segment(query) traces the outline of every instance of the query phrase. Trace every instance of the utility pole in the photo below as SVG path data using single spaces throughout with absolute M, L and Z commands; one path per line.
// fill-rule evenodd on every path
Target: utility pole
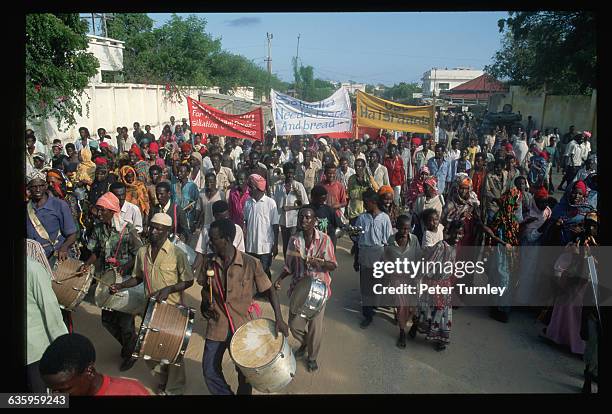
M 271 41 L 273 38 L 273 34 L 271 33 L 266 33 L 267 37 L 268 45 L 268 56 L 266 60 L 267 62 L 267 69 L 269 74 L 271 75 L 272 73 L 272 67 L 271 48 Z
M 95 26 L 95 14 L 93 13 L 91 14 L 92 22 L 92 29 L 94 37 L 96 35 Z
M 301 35 L 302 34 L 298 34 L 297 38 L 297 42 L 296 59 L 296 64 L 299 64 L 298 59 L 299 61 L 299 43 Z

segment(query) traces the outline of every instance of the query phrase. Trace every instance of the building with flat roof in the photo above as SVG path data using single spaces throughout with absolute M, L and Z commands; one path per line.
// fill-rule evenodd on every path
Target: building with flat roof
M 459 67 L 451 69 L 444 69 L 434 68 L 424 73 L 422 80 L 422 92 L 424 97 L 432 97 L 434 92 L 436 97 L 440 95 L 441 91 L 446 91 L 454 88 L 464 83 L 483 75 L 485 71 L 468 68 Z
M 92 35 L 87 35 L 88 41 L 88 52 L 92 53 L 98 60 L 100 64 L 98 72 L 89 82 L 94 84 L 102 82 L 102 72 L 119 72 L 123 70 L 123 52 L 125 42 L 114 39 Z

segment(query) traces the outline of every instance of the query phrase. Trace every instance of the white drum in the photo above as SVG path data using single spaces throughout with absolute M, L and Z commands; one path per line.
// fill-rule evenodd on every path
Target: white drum
M 309 277 L 305 277 L 297 283 L 291 295 L 289 308 L 291 313 L 299 316 L 308 320 L 313 319 L 321 310 L 327 301 L 328 291 L 326 284 L 322 281 Z
M 262 318 L 249 321 L 238 329 L 234 334 L 230 343 L 230 356 L 251 385 L 260 392 L 270 393 L 279 391 L 288 385 L 296 374 L 296 361 L 286 337 L 281 332 L 275 338 L 275 322 L 269 319 Z
M 147 305 L 147 301 L 145 293 L 144 283 L 141 283 L 131 288 L 120 291 L 113 295 L 110 294 L 108 285 L 115 283 L 120 283 L 124 281 L 122 277 L 114 272 L 113 270 L 109 270 L 102 275 L 100 279 L 103 283 L 98 282 L 95 292 L 94 298 L 96 306 L 108 310 L 112 310 L 135 315 L 143 315 Z

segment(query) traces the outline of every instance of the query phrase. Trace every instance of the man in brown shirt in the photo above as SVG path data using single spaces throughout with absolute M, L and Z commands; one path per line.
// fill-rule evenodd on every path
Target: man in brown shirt
M 202 364 L 205 382 L 212 395 L 229 395 L 233 394 L 223 375 L 222 368 L 223 356 L 230 343 L 233 333 L 241 326 L 249 321 L 248 312 L 253 295 L 253 286 L 256 285 L 258 292 L 268 294 L 276 318 L 276 334 L 282 332 L 284 336 L 288 337 L 288 327 L 283 319 L 276 291 L 272 287 L 270 280 L 263 270 L 261 262 L 237 250 L 233 245 L 236 230 L 232 220 L 222 219 L 213 222 L 210 226 L 209 234 L 211 246 L 215 252 L 215 257 L 208 261 L 216 273 L 212 282 L 213 301 L 210 301 L 210 286 L 206 276 L 202 276 L 197 282 L 203 286 L 201 311 L 208 322 Z M 252 388 L 237 367 L 239 384 L 237 394 L 251 394 Z M 228 316 L 223 303 L 227 305 Z M 199 274 L 205 275 L 206 271 Z

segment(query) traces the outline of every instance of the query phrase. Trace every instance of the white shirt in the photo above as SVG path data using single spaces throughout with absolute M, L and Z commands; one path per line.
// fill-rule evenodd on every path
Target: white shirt
M 278 209 L 279 217 L 279 224 L 289 228 L 297 226 L 298 210 L 283 211 L 283 207 L 288 206 L 294 206 L 297 199 L 297 197 L 293 189 L 287 194 L 285 187 L 285 182 L 280 182 L 274 188 L 273 193 L 273 197 Z M 293 185 L 296 191 L 300 193 L 302 200 L 302 205 L 308 204 L 309 200 L 305 188 L 302 183 L 294 180 Z
M 273 226 L 279 224 L 279 216 L 276 203 L 273 199 L 265 195 L 257 202 L 251 197 L 246 201 L 244 209 L 245 231 L 246 229 L 245 242 L 246 252 L 258 254 L 268 254 L 272 252 L 274 241 L 274 237 Z
M 583 158 L 586 159 L 583 155 L 585 148 L 582 144 L 578 144 L 574 139 L 568 144 L 565 156 L 569 156 L 569 166 L 581 166 L 583 162 Z
M 209 244 L 209 234 L 210 225 L 203 226 L 203 227 L 195 247 L 195 251 L 202 254 L 209 254 L 213 252 Z M 236 230 L 236 234 L 233 241 L 233 244 L 236 249 L 242 252 L 245 252 L 244 237 L 241 227 L 235 224 Z
M 440 241 L 444 239 L 444 232 L 443 234 L 444 226 L 439 223 L 437 232 L 432 232 L 428 230 L 425 230 L 422 246 L 423 248 L 428 247 L 434 246 Z
M 118 139 L 118 150 L 121 152 L 128 152 L 130 149 L 132 145 L 136 143 L 135 138 L 130 133 L 125 141 L 122 137 Z
M 524 163 L 526 156 L 529 151 L 528 145 L 527 144 L 525 140 L 520 139 L 514 144 L 513 149 L 514 151 L 517 159 L 519 163 L 519 165 L 524 165 Z
M 451 149 L 449 149 L 447 155 L 447 159 L 451 162 L 456 160 L 460 158 L 461 156 L 461 152 L 459 149 L 455 150 Z
M 139 208 L 135 205 L 127 201 L 125 201 L 122 208 L 121 207 L 120 217 L 124 222 L 128 222 L 132 224 L 136 229 L 138 233 L 142 233 L 143 229 L 142 216 Z
M 209 170 L 214 168 L 212 163 L 210 159 L 210 157 L 206 156 L 203 160 L 203 166 L 205 170 L 205 171 L 209 171 Z
M 346 173 L 342 172 L 342 168 L 338 168 L 337 171 L 336 176 L 338 181 L 342 183 L 344 187 L 348 189 L 348 181 L 350 177 L 356 173 L 354 169 L 350 167 L 348 167 Z

